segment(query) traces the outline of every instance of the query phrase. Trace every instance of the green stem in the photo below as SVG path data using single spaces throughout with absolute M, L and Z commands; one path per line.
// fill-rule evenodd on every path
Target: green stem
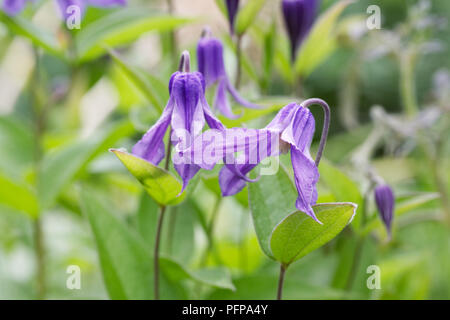
M 165 206 L 161 206 L 159 215 L 158 220 L 158 224 L 157 228 L 155 245 L 154 252 L 154 298 L 155 300 L 159 300 L 160 296 L 159 295 L 159 254 L 160 242 L 162 230 L 163 221 L 165 212 L 167 207 Z
M 43 156 L 42 143 L 42 137 L 46 131 L 47 121 L 48 103 L 41 103 L 41 97 L 39 87 L 42 83 L 40 72 L 40 60 L 39 53 L 37 48 L 33 48 L 36 65 L 31 84 L 33 102 L 35 129 L 34 163 L 36 178 L 36 187 L 40 184 L 38 180 L 40 169 L 41 171 L 41 161 Z M 33 224 L 33 235 L 36 264 L 36 278 L 37 288 L 36 295 L 39 300 L 45 299 L 46 293 L 45 251 L 43 231 L 42 230 L 42 218 L 40 218 L 41 212 L 38 212 L 38 215 Z
M 218 196 L 214 205 L 212 215 L 208 226 L 207 229 L 208 247 L 207 248 L 203 254 L 200 264 L 201 266 L 205 266 L 207 261 L 207 259 L 210 253 L 214 253 L 215 252 L 214 243 L 214 227 L 217 220 L 218 214 L 220 210 L 220 207 L 222 199 L 219 195 L 219 198 Z M 219 253 L 214 255 L 216 262 L 220 263 L 220 257 Z
M 175 30 L 171 30 L 169 34 L 171 47 L 171 52 L 174 69 L 177 65 L 178 59 L 178 55 L 177 36 Z M 174 5 L 173 0 L 167 0 L 168 10 L 170 15 L 173 16 L 175 12 L 175 9 Z
M 286 272 L 287 266 L 286 266 L 282 264 L 280 266 L 280 271 L 278 283 L 277 296 L 277 300 L 282 300 L 282 296 L 284 284 L 285 272 Z
M 42 223 L 41 218 L 37 217 L 34 222 L 34 231 L 33 233 L 34 237 L 35 249 L 37 268 L 37 299 L 41 300 L 45 299 L 46 286 L 45 273 L 45 251 L 43 242 L 43 238 Z
M 154 251 L 154 299 L 158 301 L 160 297 L 159 292 L 159 275 L 160 271 L 159 264 L 159 256 L 161 236 L 164 217 L 167 207 L 165 206 L 161 206 L 159 215 L 158 219 L 158 223 L 156 233 L 156 237 Z M 171 149 L 172 145 L 171 141 L 171 137 L 169 137 L 169 141 L 167 146 L 165 166 L 165 170 L 169 169 L 171 154 Z
M 416 93 L 414 72 L 415 64 L 415 56 L 413 52 L 406 51 L 400 58 L 400 80 L 401 96 L 404 108 L 407 115 L 411 117 L 415 115 L 419 110 L 417 102 Z

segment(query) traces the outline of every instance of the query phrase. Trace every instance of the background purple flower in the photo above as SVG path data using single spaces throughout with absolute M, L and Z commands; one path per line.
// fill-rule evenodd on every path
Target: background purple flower
M 308 34 L 314 22 L 316 16 L 319 0 L 282 0 L 282 8 L 285 25 L 288 33 L 291 47 L 291 55 L 292 61 L 294 61 L 299 47 L 307 34 Z
M 25 6 L 27 2 L 33 1 L 31 0 L 4 0 L 2 8 L 4 12 L 11 16 L 13 16 L 21 12 Z
M 226 0 L 226 4 L 228 17 L 230 29 L 230 33 L 233 34 L 234 34 L 234 28 L 235 20 L 239 7 L 239 0 Z
M 210 87 L 217 84 L 217 90 L 213 106 L 228 118 L 237 118 L 238 116 L 233 113 L 229 102 L 227 98 L 227 92 L 231 94 L 235 101 L 241 105 L 248 108 L 259 109 L 260 106 L 251 103 L 242 98 L 230 82 L 226 73 L 223 55 L 223 46 L 220 40 L 209 35 L 211 34 L 206 30 L 204 35 L 200 40 L 197 47 L 198 70 L 204 75 L 205 79 L 206 87 Z
M 389 185 L 383 184 L 385 185 L 378 185 L 375 189 L 375 199 L 379 214 L 387 230 L 389 237 L 391 236 L 391 228 L 393 216 L 395 201 L 394 193 L 392 189 Z
M 126 5 L 126 0 L 57 0 L 59 6 L 63 17 L 65 19 L 67 19 L 70 14 L 70 13 L 67 12 L 68 7 L 75 5 L 79 7 L 82 15 L 85 11 L 87 6 L 105 7 L 103 8 L 115 6 Z

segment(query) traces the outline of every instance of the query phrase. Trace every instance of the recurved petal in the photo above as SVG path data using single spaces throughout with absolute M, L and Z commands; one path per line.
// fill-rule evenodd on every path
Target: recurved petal
M 250 102 L 243 98 L 233 86 L 227 78 L 227 88 L 230 93 L 236 102 L 241 105 L 247 108 L 254 109 L 262 109 L 262 107 L 256 104 L 254 104 Z
M 174 164 L 174 167 L 177 172 L 182 179 L 183 183 L 182 189 L 180 193 L 181 194 L 185 189 L 190 181 L 200 169 L 201 168 L 197 165 L 183 164 Z
M 243 165 L 237 165 L 233 168 L 232 166 L 224 166 L 221 170 L 219 174 L 219 183 L 221 190 L 223 196 L 230 196 L 238 193 L 246 186 L 246 182 L 256 182 L 253 180 L 249 180 L 245 175 L 252 170 L 256 165 L 254 164 L 245 164 Z M 245 179 L 241 178 L 245 176 Z
M 227 84 L 228 80 L 224 77 L 223 79 L 219 81 L 216 94 L 214 105 L 222 114 L 228 118 L 232 119 L 236 119 L 240 116 L 233 113 L 226 94 L 227 92 Z
M 296 147 L 300 151 L 309 150 L 314 134 L 315 128 L 315 121 L 313 116 L 309 109 L 300 106 L 296 111 L 289 124 L 282 133 L 281 138 L 284 141 Z
M 319 177 L 319 172 L 313 160 L 306 154 L 298 150 L 295 146 L 291 146 L 291 160 L 293 167 L 295 179 L 295 183 L 298 193 L 298 197 L 296 201 L 296 208 L 301 211 L 306 213 L 319 223 L 321 223 L 316 216 L 311 206 L 315 204 L 317 200 L 317 192 L 316 187 Z
M 133 154 L 142 158 L 150 162 L 157 166 L 164 157 L 165 153 L 164 143 L 163 139 L 171 120 L 171 116 L 173 112 L 174 106 L 174 100 L 171 98 L 158 121 L 151 127 L 138 143 L 133 147 L 132 152 Z

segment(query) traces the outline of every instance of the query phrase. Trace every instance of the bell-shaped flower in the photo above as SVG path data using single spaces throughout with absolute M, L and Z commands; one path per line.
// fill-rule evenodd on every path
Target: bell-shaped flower
M 226 0 L 227 13 L 230 29 L 230 33 L 233 34 L 234 34 L 234 28 L 235 20 L 239 7 L 239 0 Z
M 247 108 L 258 109 L 262 107 L 251 103 L 242 98 L 230 82 L 226 73 L 223 54 L 223 46 L 220 40 L 211 36 L 209 30 L 205 30 L 198 44 L 197 49 L 198 68 L 205 78 L 206 86 L 208 88 L 214 85 L 217 85 L 217 89 L 213 107 L 218 109 L 222 114 L 229 118 L 236 118 L 239 116 L 232 113 L 230 104 L 227 97 L 227 92 L 231 94 L 231 95 L 237 103 Z
M 238 128 L 226 129 L 222 132 L 209 130 L 196 138 L 192 146 L 182 154 L 187 163 L 195 163 L 204 169 L 211 170 L 217 162 L 224 158 L 225 164 L 219 175 L 219 182 L 223 196 L 232 195 L 242 190 L 248 182 L 254 182 L 246 176 L 254 167 L 267 157 L 290 151 L 298 197 L 296 201 L 296 209 L 306 213 L 319 222 L 311 206 L 315 204 L 318 196 L 316 186 L 319 176 L 318 167 L 326 141 L 329 126 L 330 110 L 328 106 L 322 99 L 309 99 L 299 105 L 295 103 L 290 104 L 281 109 L 272 121 L 263 129 L 248 129 Z M 321 141 L 315 162 L 311 157 L 310 148 L 315 129 L 315 120 L 308 107 L 314 104 L 318 104 L 322 106 L 325 112 L 325 118 Z M 235 157 L 236 153 L 240 153 L 239 157 Z
M 170 125 L 172 129 L 171 142 L 179 151 L 189 147 L 193 139 L 201 133 L 206 121 L 210 128 L 220 130 L 225 128 L 221 122 L 213 115 L 205 98 L 205 84 L 203 75 L 198 72 L 190 72 L 189 67 L 189 54 L 184 51 L 180 65 L 184 67 L 185 72 L 178 71 L 173 74 L 170 80 L 169 85 L 170 98 L 159 120 L 153 125 L 136 145 L 132 148 L 132 153 L 150 162 L 157 166 L 165 156 L 164 136 Z M 183 191 L 190 180 L 198 171 L 200 167 L 194 164 L 174 163 L 174 166 L 183 181 Z M 184 68 L 180 66 L 180 71 Z
M 297 51 L 305 37 L 309 32 L 315 20 L 319 0 L 282 0 L 282 10 L 285 24 L 289 37 L 291 48 L 291 55 L 292 61 L 294 61 L 297 53 Z
M 395 202 L 394 194 L 392 189 L 389 185 L 385 184 L 381 184 L 376 187 L 374 192 L 375 196 L 375 200 L 378 211 L 388 233 L 389 237 L 391 237 L 391 227 L 393 218 L 393 214 Z

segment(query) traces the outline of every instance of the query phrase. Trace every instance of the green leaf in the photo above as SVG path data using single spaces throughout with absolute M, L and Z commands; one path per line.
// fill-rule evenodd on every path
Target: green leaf
M 0 150 L 2 150 L 2 154 L 0 158 L 0 168 L 2 171 L 10 173 L 16 176 L 21 176 L 27 168 L 33 165 L 34 157 L 34 147 L 35 141 L 32 129 L 22 120 L 16 119 L 13 117 L 0 117 Z
M 30 218 L 36 218 L 38 215 L 38 202 L 36 196 L 28 186 L 12 180 L 5 176 L 0 173 L 0 204 L 27 214 Z
M 59 57 L 64 58 L 63 52 L 59 46 L 57 40 L 55 36 L 43 30 L 29 21 L 23 18 L 18 16 L 13 18 L 4 13 L 0 10 L 0 20 L 14 33 L 25 37 L 29 39 L 34 44 L 42 48 L 49 53 Z
M 272 253 L 275 259 L 286 266 L 317 249 L 332 239 L 344 229 L 351 221 L 356 212 L 357 205 L 352 203 L 329 203 L 325 204 L 319 204 L 312 207 L 317 217 L 323 224 L 320 224 L 304 213 L 298 211 L 290 215 L 279 224 L 274 230 L 271 236 L 270 245 Z
M 116 53 L 112 50 L 107 50 L 117 65 L 126 75 L 147 100 L 161 112 L 162 112 L 165 102 L 162 98 L 160 93 L 162 88 L 155 88 L 156 79 L 152 80 L 145 74 L 141 71 L 134 67 L 128 64 Z M 168 91 L 165 87 L 163 92 Z
M 310 33 L 302 45 L 297 57 L 295 64 L 295 69 L 297 73 L 303 77 L 306 77 L 330 55 L 337 48 L 337 41 L 335 31 L 337 21 L 343 10 L 352 2 L 348 0 L 341 0 L 331 7 L 323 14 L 322 14 L 314 25 Z
M 266 1 L 264 0 L 249 0 L 246 5 L 239 10 L 237 15 L 235 29 L 237 34 L 240 35 L 244 34 L 250 25 L 254 22 L 256 17 L 260 11 L 263 7 Z
M 105 284 L 108 292 L 111 299 L 133 299 L 137 300 L 153 298 L 153 260 L 147 248 L 136 234 L 131 232 L 112 212 L 112 209 L 105 205 L 106 202 L 96 196 L 94 190 L 82 190 L 82 198 L 83 210 L 89 220 L 95 239 L 98 249 L 99 257 Z M 171 285 L 165 276 L 161 276 L 160 286 L 161 298 L 165 299 L 170 298 L 180 298 L 172 283 Z
M 281 165 L 276 175 L 272 175 L 262 176 L 258 182 L 249 184 L 249 203 L 253 218 L 254 225 L 258 240 L 263 251 L 269 257 L 274 258 L 270 246 L 270 238 L 275 227 L 290 214 L 296 211 L 295 204 L 297 197 L 297 193 L 293 184 L 284 168 Z
M 127 136 L 133 132 L 133 128 L 130 122 L 126 121 L 110 126 L 96 133 L 96 136 L 78 141 L 66 147 L 57 150 L 44 157 L 42 167 L 38 176 L 38 197 L 43 208 L 51 206 L 66 185 L 92 160 L 101 153 L 107 151 L 109 146 L 113 145 L 116 141 L 125 136 Z
M 76 37 L 76 44 L 78 52 L 78 59 L 83 62 L 97 58 L 105 52 L 105 45 L 113 47 L 127 44 L 133 41 L 143 34 L 150 31 L 170 31 L 191 20 L 184 18 L 159 15 L 140 8 L 124 8 L 105 16 L 90 24 L 81 30 Z
M 359 190 L 357 185 L 345 174 L 333 165 L 327 160 L 323 159 L 320 164 L 319 168 L 320 174 L 320 178 L 326 185 L 333 195 L 336 202 L 351 202 L 356 204 L 361 208 L 363 203 L 363 198 Z M 357 215 L 351 225 L 357 228 L 360 226 L 360 215 Z
M 190 279 L 203 284 L 218 288 L 233 290 L 236 289 L 231 281 L 231 277 L 229 271 L 225 268 L 215 268 L 201 269 L 193 271 L 189 271 L 177 263 L 172 260 L 165 258 L 161 258 L 160 261 L 161 266 L 164 270 L 165 275 L 174 283 L 179 282 L 186 279 Z
M 182 195 L 178 196 L 181 191 L 182 187 L 181 183 L 169 172 L 154 165 L 149 162 L 144 160 L 129 153 L 115 149 L 110 149 L 119 159 L 136 179 L 141 183 L 148 194 L 160 205 L 173 205 L 181 202 L 184 197 L 184 192 Z
M 121 221 L 117 218 L 112 209 L 107 206 L 105 200 L 98 197 L 93 190 L 83 189 L 82 194 L 83 209 L 90 223 L 97 245 L 104 281 L 109 294 L 112 299 L 153 299 L 153 261 L 151 253 L 138 235 L 134 233 Z M 219 288 L 234 289 L 229 273 L 223 269 L 217 269 L 201 270 L 192 272 L 187 270 L 178 263 L 162 256 L 160 262 L 161 273 L 160 278 L 160 291 L 162 299 L 173 299 L 180 298 L 179 292 L 183 290 L 180 285 L 181 280 L 191 280 Z

